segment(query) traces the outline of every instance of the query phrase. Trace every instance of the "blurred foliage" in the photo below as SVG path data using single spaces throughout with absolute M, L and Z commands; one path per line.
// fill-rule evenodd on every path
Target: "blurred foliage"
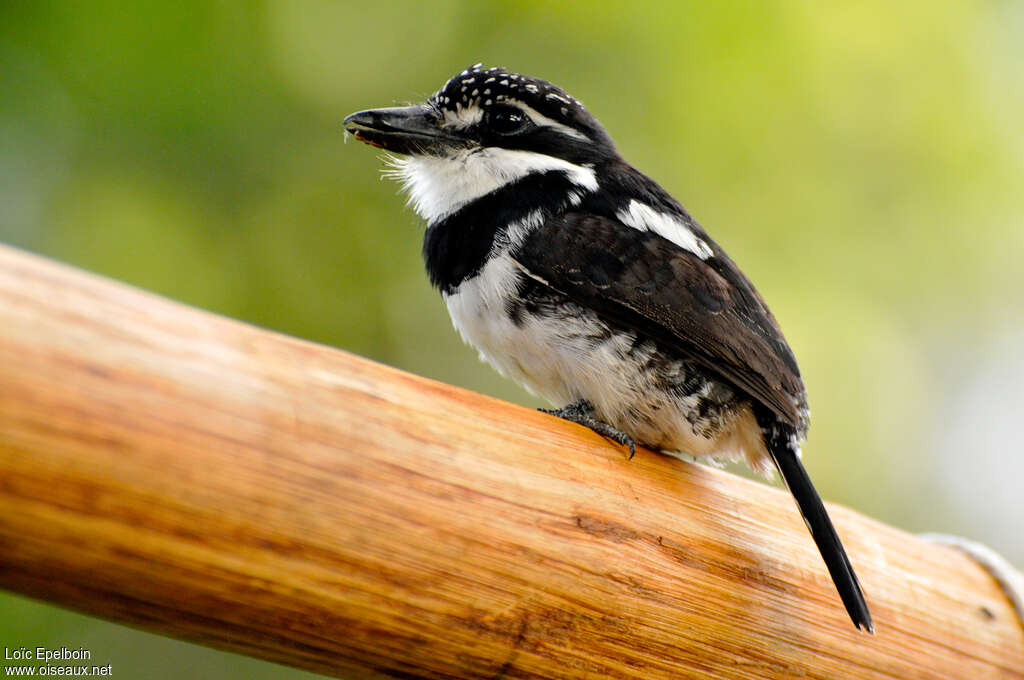
M 1020 494 L 1024 363 L 1021 359 L 1024 217 L 1024 6 L 1014 2 L 708 3 L 391 2 L 183 1 L 2 3 L 0 17 L 0 240 L 224 314 L 345 349 L 433 377 L 536 406 L 538 402 L 490 372 L 460 343 L 418 259 L 422 227 L 389 182 L 381 182 L 373 150 L 344 142 L 340 119 L 354 110 L 422 99 L 464 66 L 479 61 L 551 79 L 582 100 L 607 126 L 625 156 L 675 194 L 747 271 L 770 302 L 802 364 L 814 415 L 806 460 L 823 494 L 901 527 L 959 532 L 988 542 L 1014 560 L 1024 561 Z M 303 674 L 144 635 L 4 595 L 0 602 L 7 644 L 92 644 L 129 678 L 299 676 Z

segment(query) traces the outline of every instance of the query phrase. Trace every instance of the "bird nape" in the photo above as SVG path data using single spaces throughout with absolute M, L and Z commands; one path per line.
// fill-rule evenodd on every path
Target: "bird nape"
M 423 105 L 361 111 L 345 118 L 346 130 L 363 142 L 389 151 L 389 174 L 402 183 L 414 208 L 428 222 L 422 248 L 429 279 L 441 292 L 457 331 L 498 371 L 560 408 L 551 413 L 587 426 L 623 444 L 745 462 L 764 475 L 777 468 L 792 493 L 855 626 L 873 632 L 873 625 L 859 582 L 823 504 L 800 461 L 800 445 L 807 433 L 809 412 L 798 366 L 777 322 L 747 277 L 672 196 L 622 158 L 606 131 L 581 103 L 550 82 L 478 64 L 455 75 Z

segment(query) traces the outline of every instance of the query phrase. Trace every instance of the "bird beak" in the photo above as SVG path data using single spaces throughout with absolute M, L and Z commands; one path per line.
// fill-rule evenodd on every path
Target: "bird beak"
M 459 140 L 444 133 L 439 125 L 440 119 L 434 110 L 427 106 L 416 106 L 376 109 L 361 111 L 347 116 L 344 121 L 345 129 L 361 142 L 396 153 L 408 155 L 441 155 L 444 150 L 462 144 Z

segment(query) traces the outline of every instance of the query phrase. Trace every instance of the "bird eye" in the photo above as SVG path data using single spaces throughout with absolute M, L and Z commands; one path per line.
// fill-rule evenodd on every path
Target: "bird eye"
M 519 109 L 513 106 L 496 106 L 489 109 L 487 113 L 486 120 L 488 127 L 493 131 L 499 134 L 512 134 L 521 130 L 527 123 L 527 119 L 524 113 Z

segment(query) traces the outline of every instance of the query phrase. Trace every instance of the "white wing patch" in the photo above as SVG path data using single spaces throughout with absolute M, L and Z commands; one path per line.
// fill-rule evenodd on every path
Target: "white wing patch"
M 703 260 L 713 256 L 714 252 L 708 244 L 694 234 L 687 225 L 675 216 L 657 211 L 649 206 L 634 199 L 630 201 L 628 209 L 621 210 L 616 213 L 617 218 L 628 226 L 643 231 L 653 231 Z
M 538 209 L 530 212 L 524 218 L 510 223 L 504 232 L 500 232 L 492 250 L 492 254 L 515 248 L 522 244 L 530 233 L 542 224 L 544 219 L 544 212 Z

